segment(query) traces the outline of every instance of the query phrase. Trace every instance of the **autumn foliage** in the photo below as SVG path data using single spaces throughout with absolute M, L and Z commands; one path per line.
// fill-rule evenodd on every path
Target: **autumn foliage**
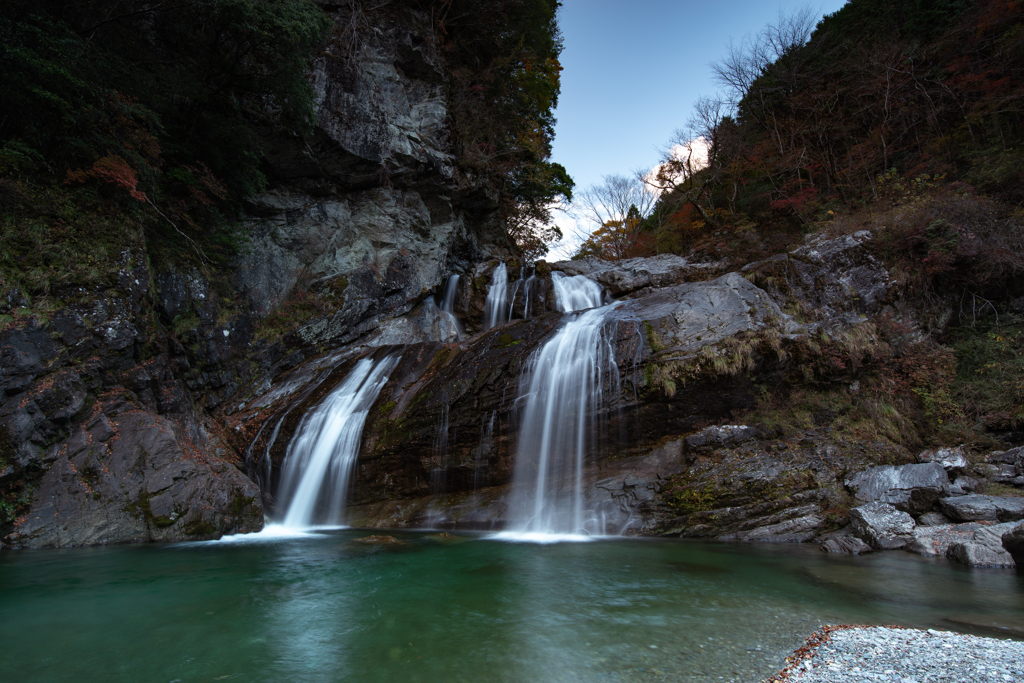
M 713 65 L 724 90 L 717 96 L 702 98 L 676 141 L 676 149 L 699 140 L 707 146 L 706 159 L 695 165 L 687 155 L 667 156 L 649 183 L 662 193 L 658 205 L 644 217 L 643 233 L 652 236 L 650 253 L 702 251 L 716 257 L 738 248 L 766 251 L 793 242 L 838 214 L 873 204 L 888 206 L 921 195 L 914 183 L 941 193 L 957 193 L 955 183 L 964 183 L 968 192 L 1015 204 L 1024 198 L 1024 118 L 1024 6 L 1013 0 L 939 0 L 927 4 L 910 0 L 851 0 L 842 9 L 817 21 L 810 12 L 781 19 L 760 33 L 736 44 Z M 932 250 L 924 267 L 934 272 L 948 269 L 949 251 Z M 939 228 L 917 225 L 925 242 Z M 603 257 L 618 258 L 609 250 Z

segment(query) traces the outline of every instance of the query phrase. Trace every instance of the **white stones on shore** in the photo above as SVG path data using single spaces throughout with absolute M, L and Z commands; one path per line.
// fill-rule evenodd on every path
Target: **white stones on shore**
M 852 627 L 832 630 L 820 645 L 802 648 L 796 652 L 786 669 L 768 680 L 773 682 L 796 681 L 803 683 L 846 683 L 875 682 L 924 683 L 928 682 L 999 683 L 1024 680 L 1024 642 L 994 639 L 941 631 L 876 627 Z M 820 637 L 816 633 L 810 640 L 814 641 Z

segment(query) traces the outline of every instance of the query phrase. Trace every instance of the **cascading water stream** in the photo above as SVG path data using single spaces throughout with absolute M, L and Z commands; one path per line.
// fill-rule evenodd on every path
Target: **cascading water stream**
M 509 297 L 507 320 L 511 320 L 513 315 L 515 300 L 521 285 L 523 285 L 525 281 L 525 266 L 521 266 L 519 277 L 515 282 L 512 288 L 510 299 Z
M 399 354 L 376 361 L 366 358 L 359 360 L 348 375 L 318 406 L 303 417 L 288 447 L 284 462 L 280 499 L 287 502 L 287 511 L 282 523 L 284 527 L 301 528 L 316 525 L 334 525 L 341 524 L 350 476 L 357 457 L 363 428 L 368 412 L 399 360 Z
M 532 273 L 526 280 L 524 284 L 524 317 L 528 320 L 531 316 L 531 295 L 532 287 L 536 279 L 535 273 Z
M 603 292 L 601 287 L 596 283 L 582 275 L 569 277 L 558 271 L 552 271 L 551 275 L 552 283 L 556 296 L 556 306 L 559 311 L 566 312 L 577 311 L 601 306 L 603 302 Z
M 533 355 L 520 379 L 519 398 L 524 404 L 516 456 L 509 530 L 515 534 L 578 535 L 604 533 L 600 519 L 590 519 L 584 509 L 583 468 L 588 446 L 592 446 L 599 429 L 597 413 L 603 405 L 605 388 L 617 393 L 619 376 L 611 341 L 603 332 L 606 315 L 616 304 L 602 307 L 602 289 L 581 275 L 571 278 L 552 272 L 558 307 L 569 314 L 561 329 Z
M 455 330 L 459 341 L 463 339 L 463 332 L 461 326 L 454 314 L 454 306 L 458 283 L 460 278 L 456 273 L 448 277 L 440 304 L 438 306 L 442 315 L 443 315 L 449 320 L 451 325 Z
M 499 324 L 507 321 L 506 315 L 508 287 L 507 269 L 504 263 L 499 263 L 494 270 L 485 302 L 484 313 L 484 329 L 489 329 Z

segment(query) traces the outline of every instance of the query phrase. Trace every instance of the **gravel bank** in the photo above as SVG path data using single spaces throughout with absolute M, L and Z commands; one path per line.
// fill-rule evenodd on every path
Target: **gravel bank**
M 783 671 L 768 679 L 766 683 L 792 682 L 811 683 L 848 683 L 873 682 L 924 683 L 928 682 L 999 683 L 1024 681 L 1024 642 L 994 639 L 941 631 L 885 627 L 847 626 L 827 626 L 811 636 L 806 644 L 787 659 L 789 664 Z

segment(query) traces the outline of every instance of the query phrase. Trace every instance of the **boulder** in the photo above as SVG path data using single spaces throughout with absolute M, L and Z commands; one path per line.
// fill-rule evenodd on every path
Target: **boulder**
M 876 501 L 851 509 L 850 514 L 851 522 L 856 535 L 877 550 L 889 550 L 902 548 L 913 539 L 915 523 L 912 517 L 905 512 L 897 510 L 894 506 L 880 501 Z
M 938 526 L 952 523 L 950 519 L 940 512 L 931 511 L 920 515 L 917 519 L 917 523 L 919 527 Z
M 973 567 L 1013 568 L 1016 564 L 1012 556 L 1004 548 L 1001 534 L 997 530 L 986 528 L 975 532 L 973 540 L 950 544 L 945 556 L 951 561 Z
M 825 552 L 857 555 L 874 551 L 871 547 L 856 536 L 841 537 L 828 539 L 820 543 L 821 550 Z
M 1024 519 L 1024 498 L 1004 497 L 997 497 L 973 494 L 940 499 L 939 503 L 944 513 L 951 518 L 958 521 L 995 521 L 1008 522 Z
M 777 335 L 802 330 L 771 299 L 765 291 L 752 284 L 738 273 L 730 273 L 713 280 L 683 284 L 655 290 L 641 298 L 626 300 L 609 312 L 606 319 L 627 324 L 646 333 L 648 345 L 660 355 L 679 361 L 693 356 L 733 337 L 769 333 Z
M 818 505 L 807 505 L 781 511 L 775 514 L 749 520 L 743 525 L 753 527 L 733 533 L 718 535 L 718 540 L 762 543 L 787 542 L 807 542 L 817 536 L 825 522 Z
M 878 501 L 888 503 L 905 512 L 918 513 L 928 511 L 945 491 L 949 484 L 948 477 L 943 466 L 935 461 L 921 464 L 873 467 L 856 474 L 845 482 L 858 500 L 866 502 Z
M 979 465 L 977 469 L 985 476 L 985 478 L 994 482 L 1008 484 L 1013 482 L 1017 475 L 1016 469 L 1015 465 L 999 463 L 993 464 L 985 464 Z
M 959 446 L 954 448 L 944 447 L 925 450 L 918 454 L 916 459 L 918 463 L 939 463 L 942 467 L 948 471 L 957 470 L 962 470 L 970 465 L 965 455 L 963 446 Z
M 1003 533 L 1002 538 L 1002 546 L 1014 557 L 1017 562 L 1024 562 L 1024 522 L 1017 524 L 1011 529 Z
M 955 496 L 964 495 L 978 490 L 981 484 L 980 480 L 962 475 L 957 477 L 948 489 L 949 495 Z
M 991 463 L 1014 465 L 1018 462 L 1019 458 L 1024 454 L 1024 447 L 1018 447 L 1003 451 L 992 451 L 985 457 L 985 461 Z

